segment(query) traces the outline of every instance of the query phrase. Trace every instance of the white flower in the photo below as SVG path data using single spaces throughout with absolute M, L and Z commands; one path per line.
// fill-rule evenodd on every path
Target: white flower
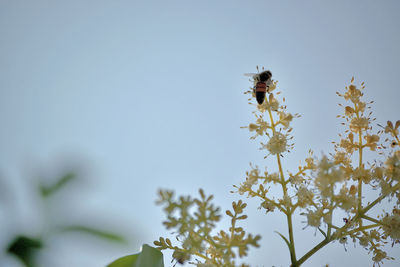
M 319 227 L 321 223 L 321 213 L 317 211 L 313 212 L 314 211 L 309 211 L 309 213 L 307 215 L 307 221 L 309 226 L 315 227 Z
M 385 252 L 381 250 L 378 250 L 374 251 L 374 253 L 375 254 L 373 258 L 372 258 L 374 262 L 380 263 L 378 262 L 380 262 L 384 259 L 385 259 L 387 255 L 386 252 Z
M 395 214 L 393 215 L 387 216 L 382 219 L 383 227 L 383 229 L 386 235 L 390 236 L 392 239 L 396 240 L 400 240 L 400 216 L 399 214 Z
M 275 132 L 273 136 L 271 137 L 266 145 L 264 145 L 264 149 L 265 147 L 270 153 L 274 155 L 282 153 L 286 151 L 287 149 L 287 136 L 279 132 Z
M 302 207 L 306 207 L 307 204 L 311 204 L 312 203 L 314 194 L 304 186 L 302 184 L 299 189 L 297 193 L 298 203 L 299 206 Z
M 353 118 L 351 121 L 349 126 L 351 131 L 356 132 L 363 131 L 361 130 L 366 130 L 369 126 L 369 122 L 368 118 L 362 117 L 358 118 Z

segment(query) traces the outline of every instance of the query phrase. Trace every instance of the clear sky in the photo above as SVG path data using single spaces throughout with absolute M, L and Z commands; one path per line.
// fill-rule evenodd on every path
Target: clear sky
M 289 111 L 303 116 L 293 123 L 296 149 L 285 158 L 285 167 L 293 170 L 311 147 L 318 155 L 332 151 L 331 141 L 338 140 L 337 133 L 343 130 L 335 116 L 341 112 L 335 92 L 342 90 L 354 74 L 357 83 L 366 81 L 366 98 L 374 101 L 374 112 L 378 123 L 400 119 L 398 78 L 400 67 L 400 3 L 396 1 L 179 1 L 172 0 L 126 1 L 35 1 L 1 0 L 0 5 L 0 173 L 9 180 L 27 179 L 27 166 L 54 169 L 66 158 L 91 166 L 90 194 L 80 198 L 80 204 L 72 207 L 108 214 L 108 220 L 137 234 L 130 248 L 105 250 L 100 253 L 82 253 L 77 247 L 53 249 L 52 255 L 62 255 L 70 260 L 56 266 L 102 266 L 117 257 L 138 249 L 140 243 L 149 243 L 167 233 L 161 224 L 164 216 L 154 202 L 158 188 L 172 188 L 179 194 L 195 194 L 200 187 L 213 194 L 224 210 L 238 197 L 228 192 L 242 181 L 251 161 L 263 166 L 268 163 L 258 149 L 258 142 L 250 141 L 248 132 L 240 128 L 253 120 L 247 98 L 243 93 L 251 85 L 243 73 L 256 71 L 255 66 L 260 65 L 270 69 L 286 99 Z M 260 249 L 251 249 L 248 261 L 253 266 L 289 266 L 289 258 L 286 246 L 273 231 L 283 229 L 283 218 L 273 215 L 264 215 L 257 209 L 258 201 L 249 200 L 249 231 L 263 235 Z M 347 253 L 341 244 L 333 243 L 312 257 L 306 266 L 322 266 L 328 262 L 331 266 L 370 266 L 370 255 L 358 246 L 349 245 Z M 309 228 L 302 232 L 304 217 L 298 217 L 295 222 L 301 251 L 310 247 L 321 238 Z M 30 203 L 20 204 L 22 218 L 28 218 Z M 29 223 L 23 220 L 14 224 L 30 232 Z M 400 255 L 398 245 L 390 255 Z M 384 266 L 399 266 L 398 260 Z M 171 259 L 166 258 L 167 267 Z

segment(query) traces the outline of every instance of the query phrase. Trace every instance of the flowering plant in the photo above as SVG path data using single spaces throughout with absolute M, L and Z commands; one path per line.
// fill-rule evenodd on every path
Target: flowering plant
M 379 266 L 385 260 L 393 259 L 384 250 L 384 245 L 390 241 L 394 244 L 400 241 L 400 166 L 399 133 L 400 121 L 393 123 L 389 121 L 377 131 L 373 127 L 373 118 L 368 110 L 373 102 L 364 102 L 363 98 L 364 82 L 357 88 L 353 77 L 343 93 L 336 93 L 348 103 L 343 106 L 343 114 L 339 115 L 347 129 L 338 142 L 334 142 L 334 152 L 317 159 L 311 151 L 295 172 L 284 171 L 282 162 L 284 154 L 293 149 L 291 121 L 300 115 L 287 112 L 284 102 L 278 99 L 280 92 L 275 93 L 277 82 L 271 81 L 262 104 L 254 103 L 255 93 L 252 89 L 246 92 L 252 96 L 248 102 L 256 106 L 254 122 L 245 127 L 254 135 L 250 139 L 262 138 L 261 149 L 266 150 L 266 157 L 276 158 L 276 167 L 270 166 L 263 171 L 257 166 L 251 166 L 244 181 L 235 187 L 235 193 L 260 200 L 260 206 L 266 213 L 281 212 L 286 216 L 287 226 L 287 234 L 279 233 L 289 249 L 291 267 L 300 266 L 321 248 L 336 240 L 344 244 L 352 242 L 368 249 L 372 254 L 373 266 Z M 173 258 L 179 263 L 188 261 L 198 266 L 237 266 L 237 257 L 245 256 L 250 246 L 258 247 L 260 236 L 248 234 L 236 223 L 247 218 L 242 212 L 247 205 L 240 200 L 232 203 L 233 211 L 226 211 L 226 215 L 231 216 L 231 227 L 226 231 L 215 232 L 216 224 L 221 218 L 220 210 L 211 203 L 212 196 L 207 197 L 201 189 L 199 198 L 181 197 L 176 200 L 172 191 L 160 190 L 158 203 L 165 206 L 164 210 L 167 214 L 167 219 L 164 223 L 168 229 L 176 229 L 179 245 L 173 245 L 169 238 L 161 238 L 153 243 L 160 249 L 173 249 Z M 307 226 L 313 227 L 322 234 L 323 239 L 302 256 L 297 256 L 293 228 L 293 216 L 305 216 Z M 391 211 L 387 212 L 382 209 L 375 216 L 371 213 L 371 209 L 378 206 L 384 200 L 395 200 Z M 382 161 L 375 160 L 371 163 L 365 162 L 364 155 L 367 150 L 372 151 L 376 156 L 384 157 Z M 365 193 L 369 188 L 377 190 L 378 194 L 375 198 L 366 200 Z M 272 187 L 279 187 L 282 194 L 273 196 L 270 192 Z M 378 143 L 385 134 L 387 136 L 383 143 Z M 239 266 L 249 266 L 243 263 Z

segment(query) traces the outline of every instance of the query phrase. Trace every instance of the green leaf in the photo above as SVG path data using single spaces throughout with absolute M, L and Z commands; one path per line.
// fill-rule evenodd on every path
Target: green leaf
M 274 232 L 278 234 L 281 236 L 281 237 L 285 242 L 289 248 L 290 251 L 291 248 L 290 244 L 286 237 L 277 231 Z
M 117 234 L 103 230 L 101 230 L 85 226 L 75 225 L 71 225 L 73 226 L 66 226 L 61 228 L 61 231 L 69 231 L 82 232 L 90 234 L 110 241 L 122 243 L 126 243 L 126 240 L 121 236 Z
M 163 258 L 163 254 L 159 250 L 148 245 L 144 244 L 140 253 L 123 257 L 116 260 L 106 267 L 164 267 Z
M 30 267 L 34 266 L 33 257 L 37 250 L 41 249 L 43 245 L 41 241 L 38 239 L 34 239 L 29 237 L 23 236 L 19 236 L 14 239 L 14 240 L 9 246 L 7 249 L 8 253 L 12 254 L 19 258 L 26 266 L 30 266 Z
M 135 255 L 130 255 L 122 257 L 116 260 L 107 266 L 108 267 L 126 267 L 137 266 L 135 265 L 134 265 L 138 258 L 139 254 L 133 254 Z
M 321 233 L 322 234 L 323 234 L 325 238 L 327 238 L 327 234 L 321 229 L 318 227 L 318 229 Z
M 53 194 L 63 187 L 64 186 L 71 181 L 76 178 L 76 175 L 73 173 L 68 173 L 62 177 L 54 184 L 50 186 L 47 186 L 47 187 L 43 185 L 40 186 L 40 190 L 43 197 L 47 197 Z

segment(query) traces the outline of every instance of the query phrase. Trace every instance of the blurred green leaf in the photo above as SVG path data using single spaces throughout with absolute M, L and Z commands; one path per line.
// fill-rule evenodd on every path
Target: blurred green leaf
M 53 194 L 63 187 L 64 186 L 71 181 L 76 178 L 76 175 L 73 173 L 68 173 L 62 177 L 54 184 L 50 186 L 47 186 L 47 187 L 43 185 L 40 186 L 40 190 L 43 197 L 47 197 Z
M 42 242 L 38 239 L 34 239 L 29 237 L 23 236 L 19 236 L 14 239 L 14 240 L 9 246 L 7 250 L 9 253 L 14 255 L 22 261 L 26 266 L 30 267 L 34 266 L 33 257 L 35 253 L 38 249 L 42 248 L 43 246 Z
M 164 267 L 163 258 L 163 254 L 159 250 L 148 245 L 144 244 L 140 253 L 123 257 L 116 260 L 106 267 Z
M 91 227 L 76 225 L 72 225 L 70 226 L 66 226 L 61 228 L 61 231 L 67 231 L 82 232 L 96 236 L 110 241 L 122 243 L 126 243 L 126 242 L 125 238 L 117 234 L 103 230 L 96 229 Z
M 291 248 L 291 247 L 290 243 L 286 237 L 284 235 L 277 231 L 273 231 L 276 233 L 279 235 L 280 235 L 280 237 L 284 240 L 287 245 L 290 250 Z
M 108 267 L 130 267 L 134 266 L 135 262 L 136 262 L 139 255 L 140 254 L 133 254 L 135 255 L 130 255 L 122 257 L 116 260 L 107 266 Z

